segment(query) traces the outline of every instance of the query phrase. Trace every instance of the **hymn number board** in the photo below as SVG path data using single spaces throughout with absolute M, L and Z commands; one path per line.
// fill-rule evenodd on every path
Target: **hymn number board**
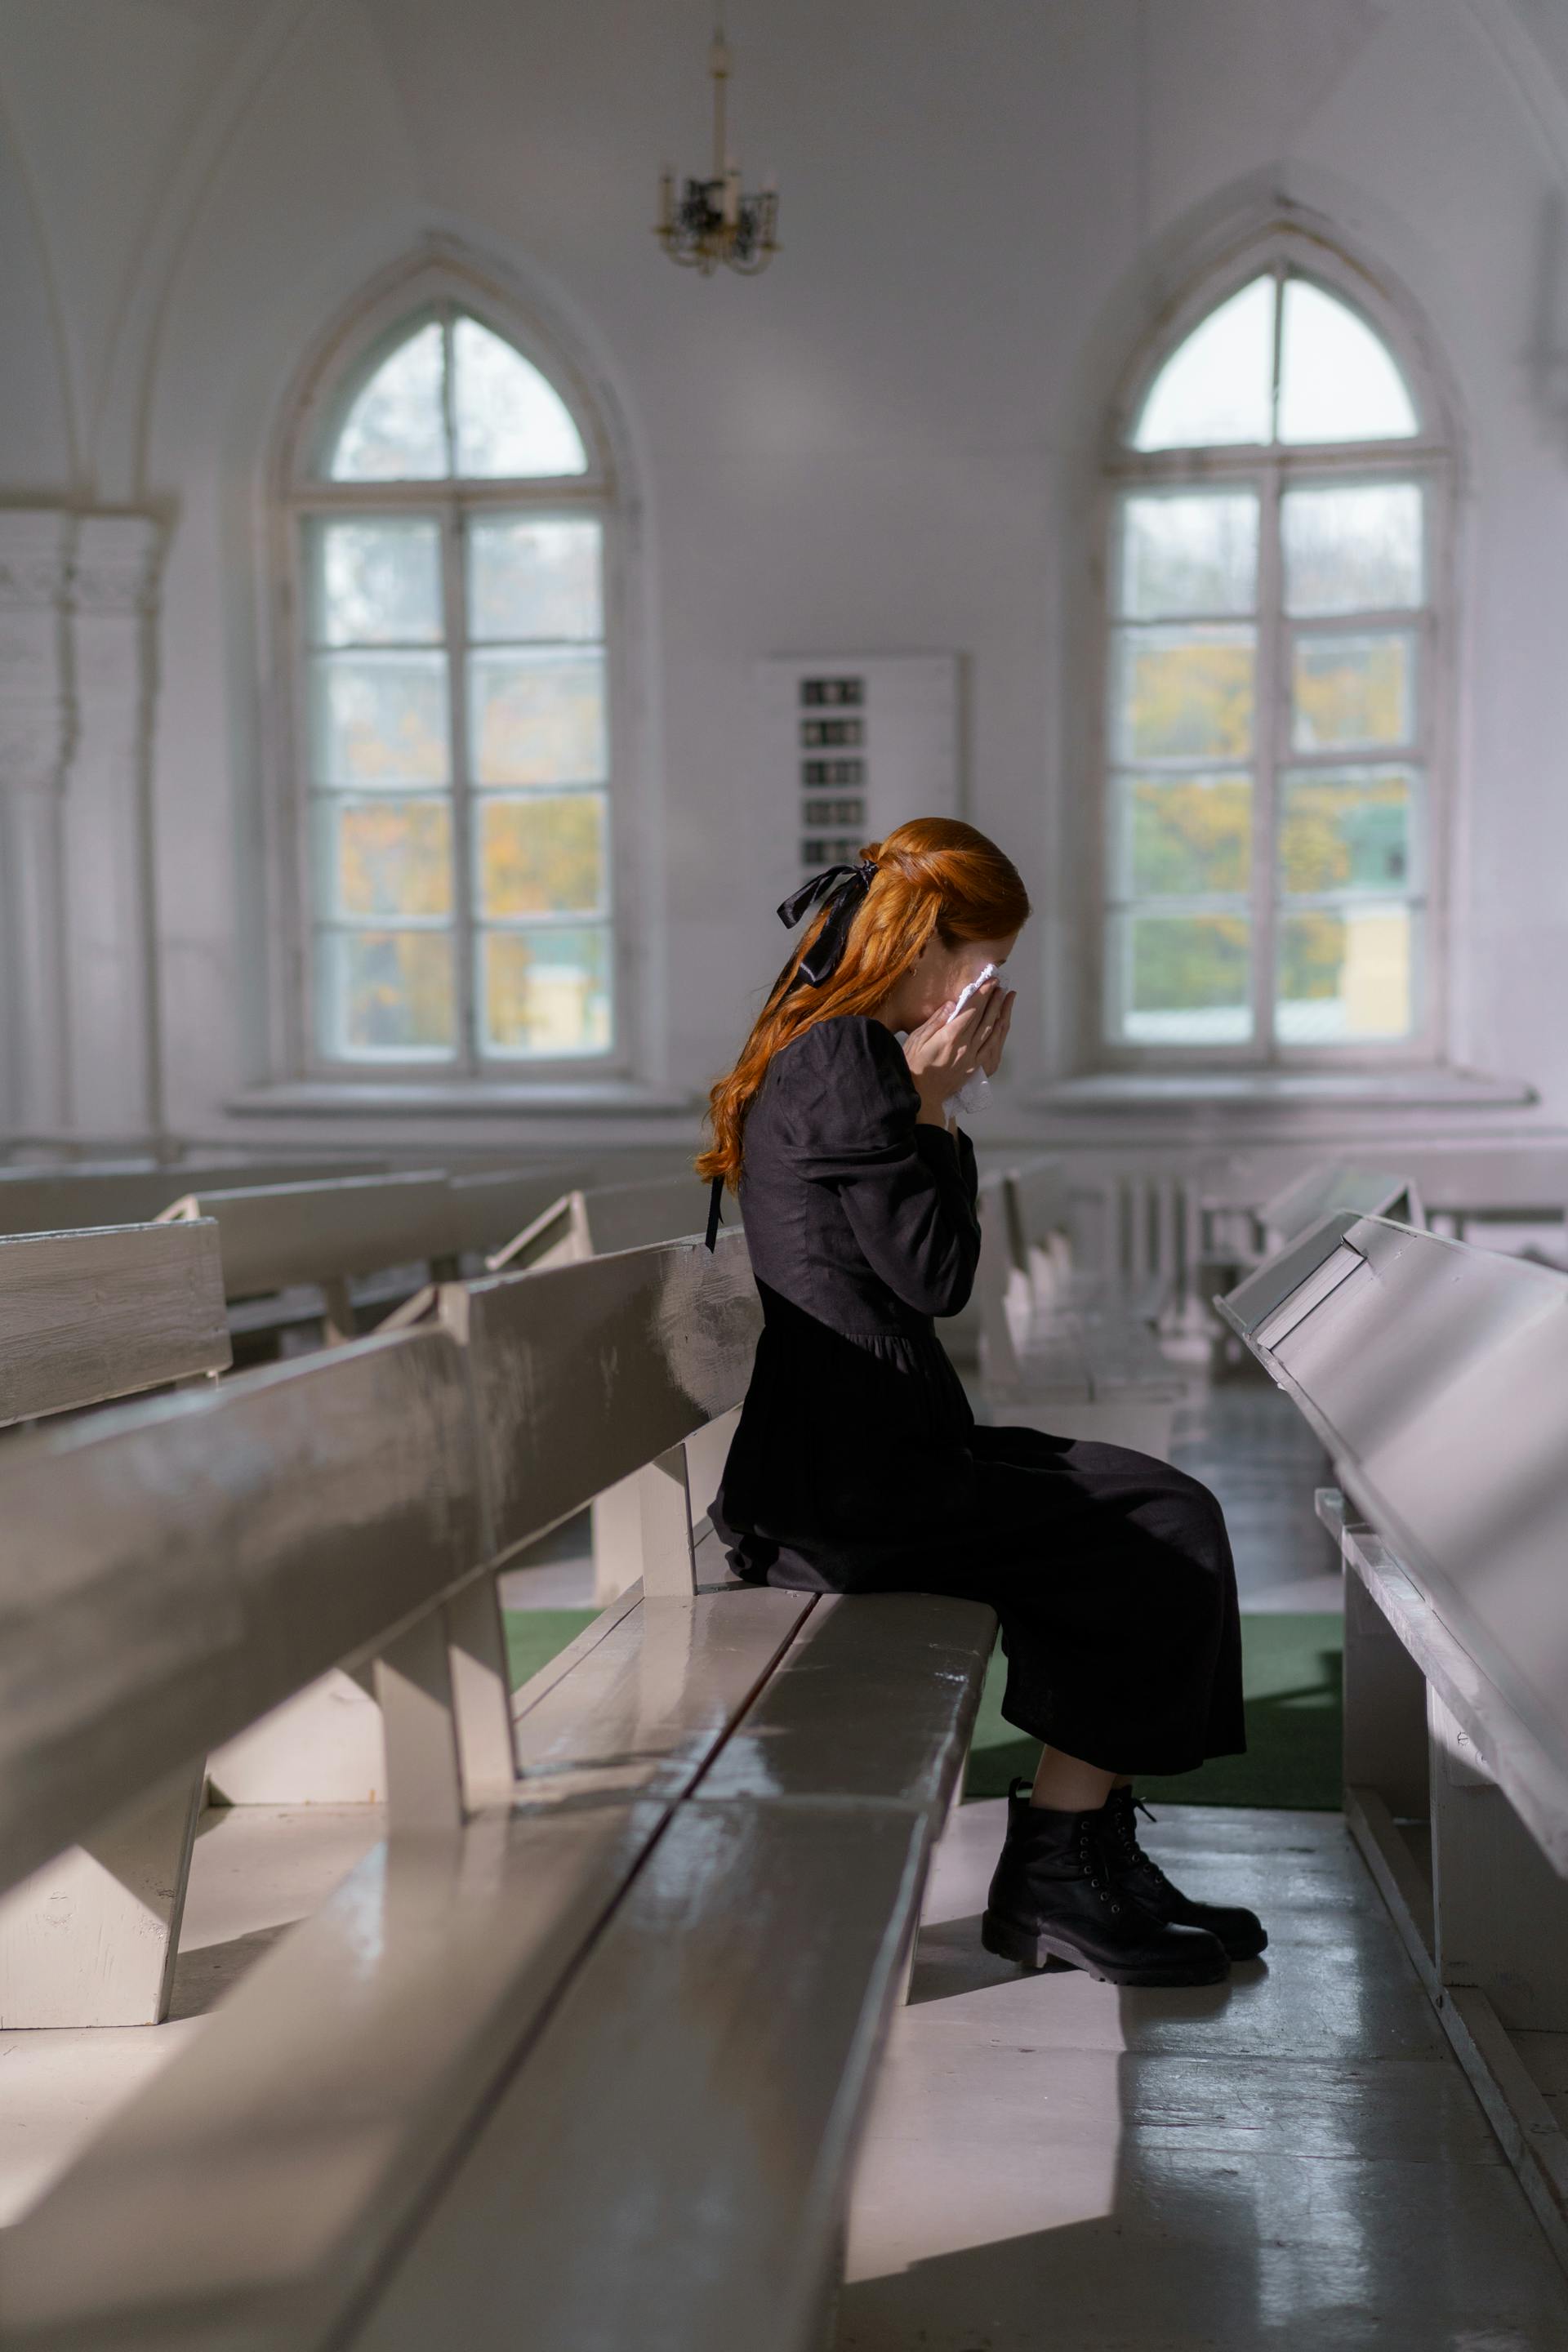
M 768 829 L 781 857 L 804 874 L 855 859 L 863 843 L 881 837 L 910 817 L 959 814 L 956 656 L 826 656 L 777 658 L 762 665 L 767 737 L 766 771 L 773 819 Z

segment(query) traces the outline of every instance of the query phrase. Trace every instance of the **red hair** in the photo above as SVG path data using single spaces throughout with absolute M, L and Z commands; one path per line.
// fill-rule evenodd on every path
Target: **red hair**
M 741 1177 L 743 1122 L 774 1054 L 816 1023 L 835 1016 L 870 1013 L 888 994 L 933 938 L 949 947 L 963 941 L 1002 940 L 1020 930 L 1032 909 L 1017 869 L 997 846 L 973 826 L 956 819 L 931 818 L 910 821 L 858 852 L 878 868 L 855 915 L 839 964 L 820 986 L 796 981 L 797 968 L 826 920 L 826 908 L 817 908 L 771 991 L 733 1068 L 710 1089 L 709 1118 L 714 1142 L 695 1160 L 697 1173 L 706 1181 L 721 1175 L 732 1191 Z

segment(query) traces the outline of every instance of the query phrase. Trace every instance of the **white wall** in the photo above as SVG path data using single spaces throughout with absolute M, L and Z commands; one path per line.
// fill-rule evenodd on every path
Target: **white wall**
M 626 793 L 648 908 L 649 1078 L 699 1091 L 728 1055 L 784 946 L 752 809 L 751 664 L 773 651 L 960 649 L 967 657 L 969 811 L 1015 853 L 1037 889 L 1007 1131 L 1030 1132 L 1029 1091 L 1071 1059 L 1076 888 L 1065 844 L 1086 782 L 1075 764 L 1073 620 L 1089 592 L 1085 520 L 1099 407 L 1136 337 L 1205 235 L 1290 202 L 1321 216 L 1424 310 L 1456 386 L 1466 429 L 1459 849 L 1453 887 L 1452 1056 L 1534 1083 L 1541 1122 L 1568 1122 L 1568 1033 L 1560 1010 L 1567 925 L 1568 418 L 1545 412 L 1534 354 L 1547 331 L 1568 341 L 1568 282 L 1542 290 L 1542 226 L 1568 176 L 1568 31 L 1547 0 L 1066 0 L 1026 10 L 1007 0 L 735 0 L 737 137 L 750 175 L 780 174 L 784 253 L 764 278 L 700 283 L 665 262 L 647 231 L 658 166 L 705 155 L 704 20 L 622 0 L 0 0 L 0 502 L 136 508 L 166 520 L 153 782 L 163 1096 L 147 1119 L 205 1136 L 307 1132 L 299 1117 L 233 1119 L 225 1107 L 279 1070 L 269 1013 L 268 685 L 259 510 L 272 436 L 304 352 L 363 285 L 435 231 L 458 239 L 563 322 L 623 421 L 642 505 L 645 601 L 634 653 L 642 715 Z M 596 1122 L 606 1139 L 687 1135 L 682 1117 Z M 91 1045 L 71 1097 L 76 1123 L 92 1128 Z M 371 1139 L 388 1121 L 307 1129 Z M 469 1139 L 567 1129 L 516 1121 Z

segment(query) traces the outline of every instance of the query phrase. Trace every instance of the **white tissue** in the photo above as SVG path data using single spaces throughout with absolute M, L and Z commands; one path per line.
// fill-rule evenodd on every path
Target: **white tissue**
M 971 1120 L 989 1108 L 991 1092 L 986 1073 L 978 1068 L 944 1104 L 945 1108 L 955 1111 Z M 956 1019 L 983 987 L 997 976 L 997 966 L 988 962 L 975 978 L 963 988 L 956 1000 L 947 1025 Z

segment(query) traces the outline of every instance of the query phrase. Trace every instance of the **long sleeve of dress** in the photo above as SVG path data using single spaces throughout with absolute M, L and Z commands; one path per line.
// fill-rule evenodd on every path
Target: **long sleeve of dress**
M 798 1041 L 790 1056 L 787 1129 L 790 1156 L 801 1176 L 835 1188 L 868 1264 L 895 1295 L 918 1314 L 950 1317 L 964 1307 L 978 1264 L 980 1232 L 974 1206 L 974 1162 L 969 1140 L 918 1120 L 919 1096 L 892 1032 L 868 1016 L 818 1024 Z

